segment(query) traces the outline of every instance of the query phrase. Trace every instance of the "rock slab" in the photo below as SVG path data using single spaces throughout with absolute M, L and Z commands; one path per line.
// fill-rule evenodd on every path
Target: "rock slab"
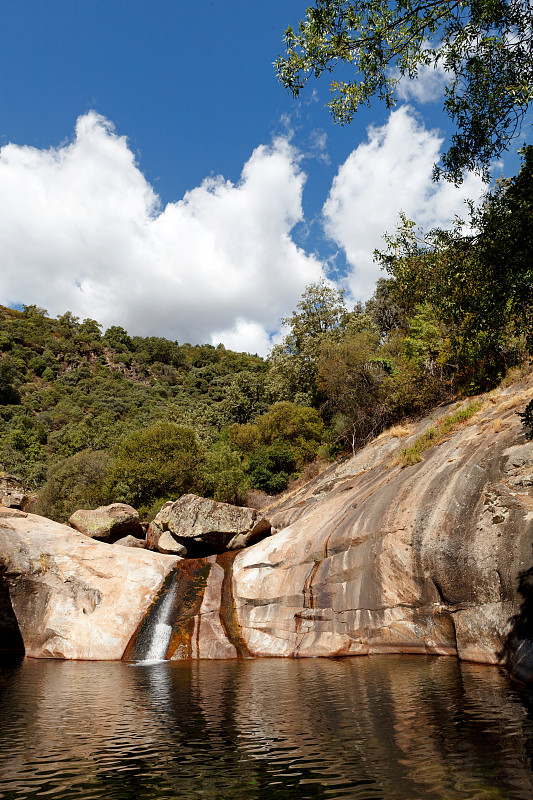
M 270 521 L 258 516 L 257 510 L 245 507 L 236 506 L 191 494 L 186 494 L 176 501 L 166 503 L 150 525 L 147 534 L 147 543 L 149 548 L 163 552 L 182 552 L 175 549 L 175 545 L 179 544 L 186 549 L 184 554 L 191 556 L 205 556 L 243 548 L 269 535 L 271 530 Z

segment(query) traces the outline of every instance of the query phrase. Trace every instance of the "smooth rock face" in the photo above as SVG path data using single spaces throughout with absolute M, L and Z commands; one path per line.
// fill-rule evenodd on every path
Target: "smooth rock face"
M 120 659 L 146 610 L 152 603 L 169 572 L 175 567 L 178 559 L 133 548 L 115 547 L 93 540 L 69 527 L 32 514 L 0 518 L 0 569 L 9 587 L 10 598 L 28 656 L 92 660 Z
M 4 473 L 0 473 L 0 504 L 6 507 L 13 508 L 21 508 L 26 500 L 27 496 L 22 483 L 19 479 L 12 475 Z
M 77 510 L 69 519 L 69 523 L 74 529 L 87 536 L 112 543 L 128 535 L 138 535 L 140 529 L 138 512 L 131 506 L 121 503 L 113 503 L 113 504 L 92 510 Z
M 386 433 L 351 459 L 334 466 L 267 513 L 279 533 L 237 553 L 230 567 L 227 556 L 179 563 L 176 574 L 197 569 L 200 577 L 192 583 L 196 600 L 178 624 L 175 635 L 182 643 L 169 657 L 231 657 L 231 653 L 256 656 L 334 656 L 373 653 L 425 653 L 458 655 L 462 660 L 516 665 L 522 679 L 533 678 L 533 645 L 530 625 L 533 583 L 524 579 L 533 566 L 533 493 L 529 480 L 533 465 L 533 442 L 526 442 L 517 412 L 525 405 L 533 384 L 529 381 L 491 394 L 474 417 L 423 454 L 423 462 L 403 469 L 394 462 L 394 452 L 411 444 L 432 419 L 418 426 L 409 438 L 399 440 Z M 218 606 L 221 625 L 215 624 L 214 612 Z
M 159 611 L 165 608 L 166 659 L 266 656 L 334 656 L 373 653 L 426 653 L 458 655 L 462 660 L 508 664 L 520 680 L 533 680 L 533 645 L 531 628 L 533 591 L 533 442 L 526 442 L 517 411 L 523 409 L 533 390 L 533 378 L 487 396 L 479 413 L 425 452 L 421 463 L 402 469 L 394 454 L 411 445 L 425 428 L 454 408 L 439 411 L 400 439 L 388 431 L 352 458 L 334 465 L 301 489 L 266 510 L 269 521 L 279 532 L 243 550 L 193 559 L 183 559 L 97 543 L 61 525 L 30 515 L 0 516 L 0 554 L 13 605 L 29 654 L 53 657 L 104 658 L 146 658 Z M 204 528 L 198 497 L 182 502 L 190 513 L 183 541 L 194 543 Z M 165 508 L 159 541 L 178 504 Z

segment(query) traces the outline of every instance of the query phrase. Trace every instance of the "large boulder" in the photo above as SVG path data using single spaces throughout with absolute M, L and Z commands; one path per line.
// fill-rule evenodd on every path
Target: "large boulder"
M 115 547 L 93 540 L 69 527 L 32 514 L 23 514 L 10 511 L 0 515 L 0 573 L 3 583 L 8 585 L 10 599 L 24 643 L 26 655 L 36 657 L 94 660 L 120 659 L 144 614 L 156 597 L 168 575 L 178 563 L 176 558 L 127 547 Z
M 27 499 L 27 495 L 21 481 L 15 476 L 2 472 L 0 475 L 0 504 L 9 508 L 21 508 Z
M 269 521 L 259 516 L 257 510 L 245 507 L 236 506 L 191 494 L 186 494 L 176 501 L 166 503 L 150 525 L 147 534 L 148 548 L 170 553 L 169 548 L 173 541 L 185 547 L 188 554 L 195 556 L 204 556 L 215 553 L 222 553 L 229 549 L 241 549 L 270 534 L 271 527 Z M 160 544 L 163 534 L 171 533 L 165 536 L 164 545 Z
M 99 507 L 93 510 L 79 510 L 73 513 L 69 519 L 69 523 L 73 528 L 86 536 L 112 543 L 128 535 L 140 537 L 142 533 L 138 512 L 132 507 L 123 503 L 114 503 L 107 506 Z

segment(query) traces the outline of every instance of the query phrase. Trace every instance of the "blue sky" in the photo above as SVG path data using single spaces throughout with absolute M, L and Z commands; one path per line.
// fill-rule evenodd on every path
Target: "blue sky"
M 350 127 L 335 126 L 324 106 L 328 98 L 327 81 L 311 85 L 297 103 L 278 85 L 272 63 L 283 46 L 283 31 L 304 14 L 306 2 L 272 0 L 268 2 L 163 0 L 3 0 L 0 36 L 0 247 L 2 254 L 0 304 L 36 303 L 55 315 L 69 310 L 107 325 L 121 324 L 133 333 L 167 336 L 181 341 L 223 343 L 235 349 L 266 353 L 282 319 L 293 310 L 306 285 L 325 276 L 346 289 L 351 302 L 369 296 L 378 273 L 371 256 L 384 231 L 393 229 L 400 209 L 426 226 L 445 223 L 463 208 L 464 197 L 478 198 L 483 188 L 478 178 L 470 175 L 461 189 L 431 184 L 431 165 L 438 156 L 449 123 L 440 110 L 442 83 L 435 72 L 404 88 L 393 115 L 379 104 L 360 113 Z M 502 170 L 513 173 L 517 161 L 509 156 Z

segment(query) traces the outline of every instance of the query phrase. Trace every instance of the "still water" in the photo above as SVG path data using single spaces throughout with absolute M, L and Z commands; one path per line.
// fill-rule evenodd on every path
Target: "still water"
M 292 661 L 276 660 L 159 663 L 142 665 L 26 660 L 0 666 L 0 798 L 63 798 L 229 800 L 332 798 L 378 800 L 533 798 L 533 696 L 516 689 L 498 668 L 458 663 L 454 658 L 386 656 Z

